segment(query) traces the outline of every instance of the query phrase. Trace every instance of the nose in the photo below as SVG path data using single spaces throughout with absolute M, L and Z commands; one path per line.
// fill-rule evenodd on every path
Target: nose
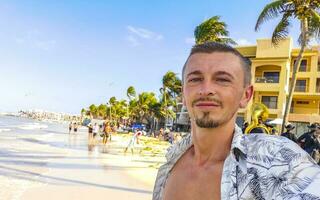
M 214 96 L 212 95 L 216 94 L 216 92 L 213 84 L 209 81 L 205 81 L 201 84 L 199 92 L 200 97 L 201 96 Z

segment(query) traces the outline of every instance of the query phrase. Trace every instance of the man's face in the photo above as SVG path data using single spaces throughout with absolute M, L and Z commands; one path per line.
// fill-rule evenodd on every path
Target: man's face
M 189 57 L 186 67 L 184 75 L 183 95 L 184 105 L 187 107 L 191 120 L 194 120 L 197 125 L 202 128 L 215 128 L 230 121 L 235 115 L 239 107 L 243 108 L 246 106 L 252 95 L 253 90 L 251 85 L 244 87 L 244 71 L 241 65 L 240 59 L 236 56 L 230 53 L 223 53 L 217 52 L 215 53 L 196 53 Z

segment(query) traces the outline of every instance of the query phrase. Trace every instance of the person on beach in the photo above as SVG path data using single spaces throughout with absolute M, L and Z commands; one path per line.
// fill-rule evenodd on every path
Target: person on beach
M 69 135 L 71 133 L 72 127 L 72 122 L 70 122 L 69 125 Z
M 134 148 L 136 144 L 139 144 L 139 138 L 142 134 L 142 131 L 139 129 L 137 129 L 136 132 L 133 133 L 133 135 L 124 151 L 124 153 L 126 153 L 129 147 L 131 150 L 132 156 L 134 153 Z
M 88 126 L 88 135 L 89 141 L 91 141 L 93 137 L 93 128 L 91 123 L 89 123 Z
M 254 91 L 251 82 L 251 61 L 244 57 L 235 49 L 230 46 L 213 42 L 194 45 L 182 71 L 182 91 L 183 103 L 187 108 L 191 123 L 191 134 L 187 135 L 178 143 L 170 147 L 166 156 L 167 162 L 159 168 L 153 192 L 153 200 L 197 200 L 208 199 L 217 200 L 264 199 L 268 200 L 275 199 L 307 199 L 311 200 L 320 199 L 320 168 L 309 155 L 296 144 L 285 137 L 263 134 L 243 134 L 241 128 L 236 125 L 237 112 L 239 108 L 245 108 L 252 97 Z
M 111 131 L 112 133 L 111 127 L 109 122 L 106 122 L 105 124 L 104 131 L 103 140 L 103 144 L 106 144 L 108 140 L 109 137 L 111 137 Z
M 286 132 L 282 133 L 281 136 L 285 137 L 291 140 L 296 143 L 297 143 L 297 138 L 293 132 L 291 131 L 295 129 L 295 126 L 291 124 L 288 124 L 284 127 L 286 128 Z
M 99 131 L 99 129 L 100 129 L 98 124 L 96 122 L 93 127 L 93 138 L 94 138 L 98 135 Z
M 78 125 L 77 122 L 74 122 L 73 127 L 75 135 L 76 134 L 78 129 Z

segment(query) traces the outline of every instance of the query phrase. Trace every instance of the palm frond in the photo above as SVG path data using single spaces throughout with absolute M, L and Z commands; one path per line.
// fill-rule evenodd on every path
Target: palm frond
M 311 14 L 312 14 L 309 20 L 309 25 L 308 29 L 309 35 L 315 37 L 317 39 L 319 39 L 320 37 L 320 16 L 318 12 L 314 10 L 311 10 Z
M 260 27 L 260 25 L 267 21 L 268 20 L 272 18 L 274 18 L 278 17 L 280 13 L 284 10 L 284 5 L 285 1 L 283 0 L 277 0 L 271 3 L 266 5 L 263 10 L 260 14 L 256 23 L 255 27 L 255 31 L 258 31 Z
M 229 38 L 220 38 L 219 37 L 218 42 L 225 44 L 233 45 L 237 45 L 237 44 L 233 39 Z
M 273 34 L 272 35 L 272 44 L 277 45 L 278 45 L 279 42 L 287 37 L 289 32 L 289 25 L 290 27 L 289 16 L 290 18 L 291 14 L 287 13 L 285 14 L 284 14 L 281 20 L 278 24 L 274 30 Z
M 227 38 L 229 34 L 229 33 L 227 30 L 227 24 L 221 21 L 219 16 L 214 16 L 207 20 L 206 20 L 196 27 L 194 34 L 196 42 L 196 44 L 203 44 L 201 43 L 212 41 L 219 42 L 218 40 L 221 38 Z

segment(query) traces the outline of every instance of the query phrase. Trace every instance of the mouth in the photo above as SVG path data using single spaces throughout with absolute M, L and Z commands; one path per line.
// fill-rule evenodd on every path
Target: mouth
M 213 102 L 199 102 L 195 104 L 196 107 L 201 108 L 210 108 L 219 107 L 220 105 L 220 104 Z

